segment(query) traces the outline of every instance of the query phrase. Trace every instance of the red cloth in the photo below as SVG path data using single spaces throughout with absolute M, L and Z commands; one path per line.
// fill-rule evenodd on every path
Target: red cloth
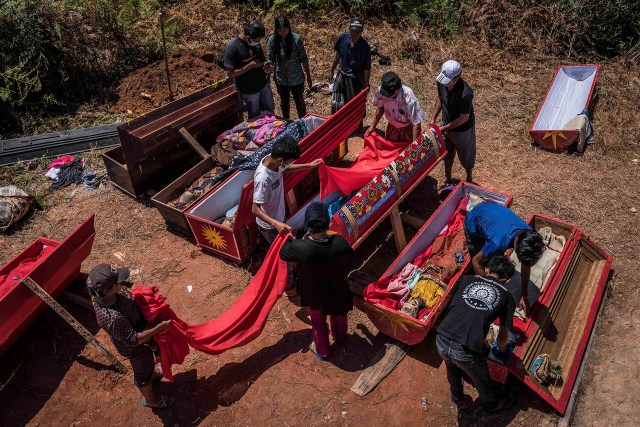
M 455 262 L 455 252 L 462 252 L 468 257 L 466 250 L 466 240 L 463 230 L 464 221 L 466 214 L 466 206 L 468 202 L 468 196 L 459 203 L 458 208 L 454 214 L 449 220 L 446 227 L 423 252 L 413 260 L 413 264 L 422 268 L 426 260 L 433 261 L 433 265 L 445 267 L 447 277 L 440 277 L 444 282 L 448 282 L 449 279 L 454 276 L 461 265 Z M 387 291 L 388 284 L 397 278 L 399 274 L 395 274 L 389 277 L 381 279 L 368 285 L 363 292 L 363 297 L 368 301 L 379 304 L 392 309 L 399 310 L 401 306 L 398 295 Z
M 7 295 L 25 278 L 31 274 L 36 267 L 46 260 L 52 252 L 56 249 L 57 245 L 44 245 L 40 242 L 39 246 L 35 247 L 35 252 L 26 258 L 22 259 L 17 266 L 4 274 L 0 274 L 0 298 L 3 298 Z M 15 276 L 19 279 L 14 280 Z
M 63 155 L 48 165 L 46 168 L 47 171 L 52 168 L 55 167 L 55 168 L 59 168 L 64 165 L 72 163 L 74 160 L 74 156 L 68 155 Z
M 140 308 L 145 319 L 151 324 L 157 324 L 160 320 L 173 319 L 172 325 L 165 331 L 155 334 L 154 338 L 161 349 L 161 362 L 164 376 L 172 381 L 171 365 L 182 363 L 189 351 L 188 346 L 212 355 L 219 354 L 229 349 L 247 344 L 258 336 L 264 327 L 268 316 L 276 301 L 285 290 L 287 281 L 287 264 L 279 258 L 279 253 L 288 236 L 280 234 L 274 241 L 262 265 L 241 296 L 225 313 L 214 319 L 202 324 L 190 326 L 176 316 L 165 301 L 167 297 L 157 294 L 158 288 L 136 287 L 132 292 L 134 299 Z
M 360 189 L 377 175 L 397 157 L 411 142 L 391 142 L 386 140 L 376 133 L 374 133 L 364 138 L 364 146 L 362 151 L 355 162 L 348 168 L 331 167 L 327 166 L 322 162 L 319 167 L 320 179 L 320 198 L 323 199 L 332 192 L 339 190 L 343 196 L 349 195 L 354 191 Z

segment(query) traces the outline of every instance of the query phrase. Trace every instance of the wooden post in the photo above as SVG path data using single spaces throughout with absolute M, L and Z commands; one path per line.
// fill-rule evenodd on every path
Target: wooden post
M 399 210 L 397 203 L 391 210 L 390 214 L 390 218 L 391 222 L 397 249 L 400 253 L 406 246 L 406 239 Z
M 286 193 L 285 194 L 285 198 L 290 211 L 290 212 L 295 213 L 298 209 L 298 205 L 296 197 L 293 188 Z
M 169 94 L 169 101 L 173 101 L 173 96 L 171 82 L 169 67 L 167 54 L 166 45 L 164 26 L 164 15 L 161 11 L 160 16 L 160 23 L 162 40 L 163 52 L 164 56 L 165 68 L 167 79 Z
M 46 303 L 72 327 L 88 342 L 95 346 L 121 373 L 127 373 L 128 371 L 127 367 L 117 358 L 110 352 L 85 328 L 74 318 L 54 299 L 32 279 L 27 277 L 21 281 Z
M 198 155 L 200 155 L 202 159 L 206 159 L 210 155 L 187 130 L 182 126 L 178 131 L 182 138 L 196 151 Z
M 426 221 L 406 213 L 402 212 L 401 211 L 400 215 L 402 222 L 407 225 L 411 227 L 416 229 L 420 229 L 424 224 Z

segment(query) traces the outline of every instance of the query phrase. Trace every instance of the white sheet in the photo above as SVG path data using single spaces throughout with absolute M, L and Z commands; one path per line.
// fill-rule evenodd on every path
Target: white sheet
M 548 94 L 546 99 L 534 124 L 532 130 L 562 130 L 565 124 L 581 113 L 586 106 L 589 100 L 589 95 L 596 76 L 596 66 L 563 66 L 557 75 Z

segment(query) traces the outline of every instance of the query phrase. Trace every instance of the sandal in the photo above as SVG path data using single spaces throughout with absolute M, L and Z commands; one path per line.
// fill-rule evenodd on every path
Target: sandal
M 318 354 L 316 350 L 316 346 L 314 341 L 312 341 L 309 347 L 310 352 L 319 360 L 321 361 L 325 361 L 326 359 L 326 357 L 324 357 Z
M 175 402 L 175 398 L 172 396 L 161 395 L 161 401 L 160 405 L 154 406 L 148 404 L 145 398 L 142 398 L 141 402 L 142 406 L 151 408 L 156 409 L 164 409 L 169 407 Z

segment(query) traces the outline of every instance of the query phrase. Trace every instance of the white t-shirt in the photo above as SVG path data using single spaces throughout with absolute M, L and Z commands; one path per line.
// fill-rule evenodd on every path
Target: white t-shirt
M 278 171 L 272 171 L 263 164 L 265 157 L 260 162 L 254 174 L 254 187 L 253 202 L 259 205 L 262 210 L 269 216 L 278 221 L 283 222 L 285 218 L 285 203 L 283 183 L 282 172 Z M 271 225 L 266 223 L 259 218 L 256 218 L 256 223 L 261 227 L 267 229 L 274 229 Z

